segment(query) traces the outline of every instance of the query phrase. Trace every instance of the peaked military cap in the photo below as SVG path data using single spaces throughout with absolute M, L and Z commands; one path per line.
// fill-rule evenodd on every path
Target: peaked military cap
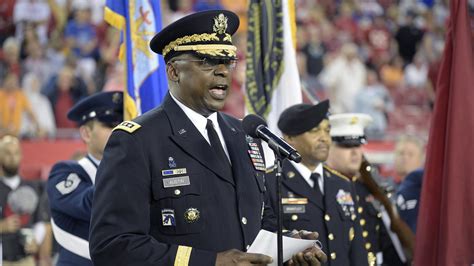
M 191 52 L 201 57 L 219 58 L 226 59 L 236 59 L 236 52 L 237 48 L 232 43 L 232 36 L 236 31 L 239 25 L 239 18 L 235 13 L 225 10 L 210 10 L 208 11 L 198 12 L 184 17 L 167 26 L 152 38 L 150 45 L 151 50 L 162 55 L 166 61 L 177 55 L 187 52 Z
M 365 114 L 353 113 L 347 113 L 343 114 L 337 114 L 329 116 L 329 119 L 331 127 L 331 132 L 330 132 L 332 140 L 336 143 L 343 146 L 359 146 L 366 143 L 366 137 L 364 133 L 365 127 L 371 123 L 373 119 L 369 115 Z
M 91 120 L 96 119 L 113 127 L 123 121 L 123 92 L 99 92 L 81 100 L 71 108 L 67 115 L 68 119 L 76 122 L 82 125 Z
M 328 118 L 329 100 L 325 100 L 315 105 L 309 104 L 300 104 L 294 105 L 284 110 L 280 116 L 278 123 L 278 127 L 283 133 L 287 135 L 294 136 L 304 133 L 319 125 L 322 120 Z

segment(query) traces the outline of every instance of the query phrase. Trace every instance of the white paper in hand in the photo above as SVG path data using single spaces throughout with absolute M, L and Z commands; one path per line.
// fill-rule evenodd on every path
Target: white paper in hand
M 273 263 L 269 265 L 277 265 L 278 261 L 277 250 L 277 234 L 264 230 L 260 230 L 260 231 L 256 238 L 249 249 L 246 251 L 249 253 L 256 253 L 263 254 L 269 256 L 273 258 Z M 302 251 L 315 245 L 316 240 L 299 239 L 288 237 L 283 236 L 283 261 L 285 262 L 291 259 L 292 255 Z

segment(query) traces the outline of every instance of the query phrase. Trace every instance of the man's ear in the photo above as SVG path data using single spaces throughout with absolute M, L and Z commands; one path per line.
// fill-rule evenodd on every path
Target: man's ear
M 79 129 L 80 135 L 83 141 L 87 144 L 91 141 L 92 136 L 91 135 L 91 127 L 86 124 L 79 127 Z
M 175 82 L 179 82 L 179 71 L 176 67 L 176 65 L 172 62 L 168 62 L 166 65 L 166 69 L 167 75 L 169 80 Z

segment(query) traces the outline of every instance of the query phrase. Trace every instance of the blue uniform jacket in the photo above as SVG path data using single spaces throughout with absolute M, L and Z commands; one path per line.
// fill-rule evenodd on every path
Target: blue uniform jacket
M 400 216 L 410 227 L 414 233 L 416 233 L 416 229 L 420 197 L 424 170 L 422 169 L 418 169 L 408 174 L 398 188 L 397 193 L 397 205 L 399 212 Z
M 264 171 L 257 171 L 252 162 L 249 151 L 261 154 L 250 147 L 250 140 L 244 133 L 239 120 L 218 112 L 219 125 L 223 134 L 232 164 L 232 176 L 228 176 L 210 146 L 178 105 L 168 94 L 162 105 L 137 118 L 133 122 L 125 121 L 114 130 L 105 149 L 104 157 L 98 170 L 92 215 L 90 242 L 91 255 L 95 266 L 108 265 L 146 266 L 151 265 L 214 265 L 217 252 L 233 249 L 245 250 L 252 243 L 261 228 L 275 230 L 274 215 L 265 203 Z
M 57 163 L 52 169 L 47 184 L 47 190 L 50 204 L 53 227 L 56 226 L 63 232 L 66 238 L 65 241 L 69 243 L 74 243 L 71 238 L 78 237 L 84 241 L 88 241 L 93 191 L 94 187 L 91 179 L 88 174 L 78 162 L 74 161 L 65 161 Z M 58 266 L 71 265 L 93 265 L 91 260 L 80 256 L 63 247 L 61 243 L 60 237 L 55 230 L 55 237 L 60 244 Z M 87 252 L 88 250 L 84 250 L 84 245 L 76 245 L 73 250 Z M 92 162 L 88 157 L 81 160 L 89 160 Z
M 283 163 L 282 195 L 283 213 L 283 227 L 289 230 L 304 230 L 315 231 L 319 233 L 319 239 L 323 245 L 322 249 L 328 256 L 328 261 L 326 265 L 368 265 L 368 255 L 364 245 L 359 218 L 356 211 L 357 205 L 355 192 L 351 180 L 338 174 L 324 165 L 324 197 L 308 184 L 295 167 L 287 159 Z M 267 187 L 270 193 L 272 208 L 277 209 L 276 188 L 275 177 L 267 179 Z

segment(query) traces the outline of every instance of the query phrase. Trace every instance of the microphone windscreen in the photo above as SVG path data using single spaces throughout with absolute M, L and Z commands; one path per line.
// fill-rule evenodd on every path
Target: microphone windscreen
M 32 214 L 35 210 L 38 204 L 39 198 L 34 189 L 29 186 L 21 186 L 16 189 L 12 191 L 8 194 L 7 202 L 13 212 L 17 214 Z
M 251 137 L 258 138 L 257 133 L 257 128 L 262 125 L 267 126 L 265 120 L 261 117 L 257 115 L 253 114 L 248 114 L 250 115 L 245 116 L 242 122 L 243 130 L 244 128 L 245 133 L 251 136 Z

